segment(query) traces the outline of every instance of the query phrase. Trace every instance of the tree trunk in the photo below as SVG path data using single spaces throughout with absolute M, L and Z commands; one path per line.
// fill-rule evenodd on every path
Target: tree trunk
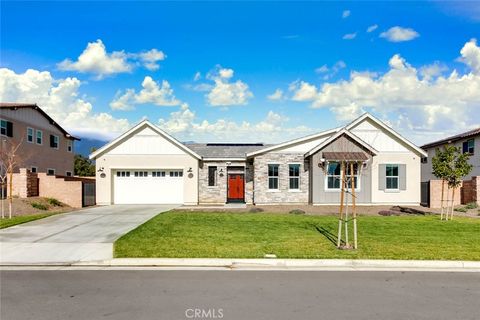
M 344 190 L 345 192 L 344 185 L 344 162 L 342 162 L 341 165 L 341 181 L 340 179 L 341 185 L 340 203 L 339 222 L 337 240 L 337 246 L 339 249 L 341 245 L 342 227 L 343 215 L 344 195 Z
M 356 200 L 355 189 L 356 187 L 355 182 L 353 169 L 354 167 L 353 163 L 350 164 L 351 172 L 351 178 L 352 184 L 351 182 L 352 190 L 352 207 L 353 227 L 354 247 L 354 249 L 357 249 L 357 231 L 356 210 Z M 359 172 L 358 163 L 357 164 L 357 172 Z
M 456 187 L 453 187 L 452 190 L 452 201 L 451 208 L 450 219 L 453 220 L 454 206 L 455 193 Z
M 8 197 L 9 201 L 9 219 L 13 218 L 12 217 L 12 211 L 13 193 L 13 170 L 10 170 L 9 174 L 9 178 L 8 185 L 10 193 Z
M 444 189 L 445 181 L 446 180 L 442 179 L 442 183 L 441 196 L 441 220 L 443 220 L 444 212 Z
M 448 185 L 447 184 L 446 199 L 445 201 L 447 205 L 445 210 L 444 217 L 447 222 L 449 217 L 448 214 L 450 206 L 449 196 L 450 186 Z

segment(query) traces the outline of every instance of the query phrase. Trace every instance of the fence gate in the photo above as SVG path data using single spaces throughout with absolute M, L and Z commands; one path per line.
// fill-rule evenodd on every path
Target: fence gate
M 82 182 L 82 206 L 84 207 L 88 206 L 92 206 L 96 204 L 95 191 L 95 183 L 89 182 Z
M 426 181 L 428 182 L 421 182 L 421 205 L 424 206 L 429 207 L 430 205 L 430 181 Z

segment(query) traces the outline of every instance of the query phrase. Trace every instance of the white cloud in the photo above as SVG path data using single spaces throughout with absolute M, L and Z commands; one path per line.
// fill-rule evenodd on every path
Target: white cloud
M 315 69 L 315 72 L 318 73 L 325 73 L 329 71 L 329 69 L 327 65 L 325 64 L 320 67 Z
M 252 93 L 249 89 L 248 85 L 240 80 L 231 83 L 230 80 L 233 76 L 235 72 L 231 69 L 225 68 L 218 66 L 215 71 L 208 74 L 207 78 L 214 81 L 214 85 L 208 94 L 206 95 L 208 103 L 213 106 L 247 105 L 249 99 L 253 97 Z
M 313 130 L 304 126 L 292 127 L 287 127 L 288 118 L 272 111 L 269 111 L 264 119 L 255 123 L 251 123 L 246 121 L 240 122 L 236 122 L 225 119 L 220 119 L 213 121 L 202 120 L 197 120 L 195 112 L 191 110 L 187 104 L 183 104 L 180 110 L 170 113 L 169 119 L 159 119 L 158 124 L 161 128 L 174 135 L 179 139 L 184 140 L 206 141 L 239 142 L 277 142 L 300 135 L 312 132 Z
M 447 66 L 437 61 L 433 63 L 428 65 L 422 66 L 419 70 L 419 71 L 423 78 L 429 80 L 440 75 L 449 69 L 448 68 Z
M 453 128 L 469 128 L 480 123 L 478 116 L 480 109 L 480 74 L 476 64 L 476 54 L 480 49 L 473 41 L 467 43 L 461 51 L 461 60 L 467 64 L 472 70 L 468 73 L 461 75 L 455 70 L 444 76 L 441 71 L 437 71 L 429 65 L 417 69 L 409 64 L 399 55 L 394 55 L 389 61 L 390 69 L 384 74 L 380 76 L 366 72 L 352 72 L 349 79 L 330 83 L 324 83 L 320 88 L 302 81 L 295 84 L 293 101 L 311 101 L 312 108 L 329 108 L 340 120 L 351 120 L 366 110 L 372 110 L 387 117 L 401 116 L 408 121 L 404 121 L 398 125 L 406 126 L 408 122 L 409 130 L 432 131 L 447 131 Z
M 324 74 L 323 79 L 326 80 L 336 75 L 340 70 L 346 68 L 346 63 L 342 60 L 338 60 L 332 67 L 328 67 L 328 65 L 324 65 L 316 69 L 315 72 L 319 74 Z
M 342 38 L 342 39 L 347 40 L 352 40 L 356 38 L 357 34 L 357 32 L 355 32 L 353 33 L 345 34 Z
M 480 48 L 477 44 L 476 39 L 472 39 L 464 45 L 464 47 L 460 50 L 461 56 L 460 60 L 469 66 L 476 75 L 480 74 Z
M 351 15 L 351 11 L 349 10 L 344 10 L 342 13 L 342 18 L 346 18 L 350 16 Z
M 268 99 L 272 101 L 276 101 L 283 100 L 284 98 L 283 91 L 280 89 L 276 89 L 275 92 L 267 96 Z
M 117 92 L 116 96 L 110 104 L 111 108 L 115 110 L 133 110 L 135 105 L 150 103 L 159 106 L 177 106 L 181 104 L 181 101 L 176 98 L 172 89 L 168 81 L 164 80 L 160 84 L 147 75 L 141 84 L 142 88 L 140 92 L 136 93 L 134 89 L 127 89 L 125 93 Z
M 418 32 L 417 32 L 411 28 L 403 28 L 399 26 L 395 26 L 386 31 L 381 33 L 379 37 L 384 38 L 391 42 L 400 42 L 409 41 L 414 39 L 420 36 Z
M 111 138 L 117 134 L 126 130 L 129 126 L 129 121 L 126 119 L 117 119 L 107 113 L 99 112 L 95 112 L 92 104 L 85 98 L 80 96 L 79 90 L 81 86 L 81 82 L 76 78 L 55 79 L 48 71 L 39 71 L 30 69 L 23 73 L 18 74 L 11 70 L 6 68 L 0 68 L 0 101 L 9 102 L 36 103 L 58 123 L 73 134 L 78 134 L 98 138 Z
M 197 81 L 201 79 L 201 74 L 200 72 L 196 72 L 193 78 L 193 81 Z
M 372 25 L 367 28 L 367 33 L 370 33 L 374 31 L 379 27 L 377 26 L 379 25 L 375 24 L 373 25 Z
M 114 75 L 114 74 L 131 72 L 134 66 L 131 60 L 137 61 L 150 71 L 154 71 L 159 68 L 158 61 L 163 61 L 166 57 L 162 51 L 155 49 L 138 53 L 126 53 L 123 51 L 116 51 L 108 53 L 102 40 L 99 39 L 95 42 L 90 42 L 75 62 L 68 58 L 57 64 L 58 69 L 65 71 L 76 71 L 82 73 L 90 73 L 95 74 L 97 79 L 101 79 L 106 76 Z

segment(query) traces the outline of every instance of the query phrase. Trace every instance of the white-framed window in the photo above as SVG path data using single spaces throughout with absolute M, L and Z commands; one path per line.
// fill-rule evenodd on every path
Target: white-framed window
M 73 152 L 73 141 L 71 140 L 67 140 L 67 152 Z
M 359 177 L 359 164 L 357 163 L 353 163 L 353 171 L 355 190 L 359 190 L 360 189 L 359 182 L 360 182 Z M 347 188 L 350 190 L 352 188 L 351 169 L 351 164 L 347 164 L 346 173 Z
M 468 153 L 472 155 L 474 154 L 474 139 L 470 139 L 468 140 L 463 142 L 462 147 L 463 154 L 464 153 Z
M 289 164 L 289 189 L 292 190 L 299 190 L 300 188 L 300 164 Z
M 426 157 L 422 157 L 421 159 L 421 163 L 424 164 L 428 163 L 428 158 Z
M 327 190 L 341 190 L 341 180 L 342 172 L 341 163 L 333 161 L 328 163 L 327 170 L 326 180 L 325 184 Z M 353 172 L 354 178 L 355 190 L 359 191 L 360 189 L 359 167 L 359 163 L 353 163 Z M 345 164 L 345 178 L 347 182 L 347 189 L 350 190 L 352 186 L 351 173 L 350 164 Z
M 208 186 L 217 186 L 217 166 L 208 166 Z
M 43 144 L 43 132 L 40 130 L 36 130 L 36 144 L 41 145 Z
M 30 143 L 34 143 L 34 129 L 29 127 L 27 129 L 27 142 Z
M 38 171 L 38 168 L 34 166 L 31 166 L 30 171 L 30 172 L 35 173 L 39 172 Z
M 152 173 L 152 177 L 164 177 L 166 176 L 166 172 L 164 171 L 153 171 Z
M 49 176 L 55 175 L 55 169 L 49 168 L 47 168 L 47 175 L 51 175 Z
M 71 177 L 72 176 L 72 172 L 70 171 L 66 171 L 66 173 L 65 173 L 67 177 Z
M 130 177 L 130 172 L 128 171 L 117 171 L 116 174 L 117 177 Z
M 55 149 L 59 149 L 59 136 L 55 135 L 50 135 L 50 147 Z
M 268 189 L 273 190 L 278 190 L 279 188 L 279 164 L 268 164 Z
M 178 171 L 176 170 L 174 171 L 170 171 L 169 174 L 170 177 L 183 177 L 183 171 L 179 170 Z
M 135 177 L 148 177 L 148 171 L 135 171 L 134 174 Z
M 385 188 L 388 190 L 398 190 L 399 188 L 399 165 L 397 164 L 386 164 L 385 169 L 386 167 L 386 175 L 385 173 L 386 181 Z
M 1 119 L 0 120 L 0 135 L 5 136 L 7 136 L 7 123 L 8 121 Z

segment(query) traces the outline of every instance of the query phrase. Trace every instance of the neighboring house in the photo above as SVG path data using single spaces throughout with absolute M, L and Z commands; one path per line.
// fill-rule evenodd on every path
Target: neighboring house
M 26 168 L 33 172 L 45 173 L 49 175 L 53 175 L 72 176 L 74 167 L 74 141 L 79 139 L 71 135 L 57 123 L 46 113 L 39 107 L 35 104 L 9 103 L 0 103 L 0 143 L 2 147 L 7 143 L 21 144 L 17 152 L 17 156 L 20 162 L 17 167 L 17 171 L 21 168 Z
M 275 145 L 251 144 L 184 144 L 178 141 L 147 120 L 143 121 L 89 156 L 96 161 L 97 204 L 146 204 L 175 203 L 188 205 L 207 204 L 222 204 L 232 202 L 243 202 L 251 204 L 311 204 L 318 205 L 339 203 L 341 169 L 338 162 L 345 159 L 358 162 L 354 169 L 358 204 L 420 204 L 420 158 L 428 156 L 425 152 L 398 134 L 384 123 L 369 114 L 365 114 L 344 127 L 334 129 Z
M 480 176 L 480 127 L 463 133 L 440 140 L 426 144 L 421 147 L 423 149 L 428 153 L 428 157 L 422 158 L 422 164 L 421 168 L 422 172 L 422 183 L 433 179 L 437 179 L 432 172 L 432 159 L 435 155 L 437 149 L 441 149 L 449 144 L 461 149 L 463 153 L 469 153 L 470 155 L 469 163 L 474 167 L 472 171 L 467 178 L 469 179 L 474 176 Z

